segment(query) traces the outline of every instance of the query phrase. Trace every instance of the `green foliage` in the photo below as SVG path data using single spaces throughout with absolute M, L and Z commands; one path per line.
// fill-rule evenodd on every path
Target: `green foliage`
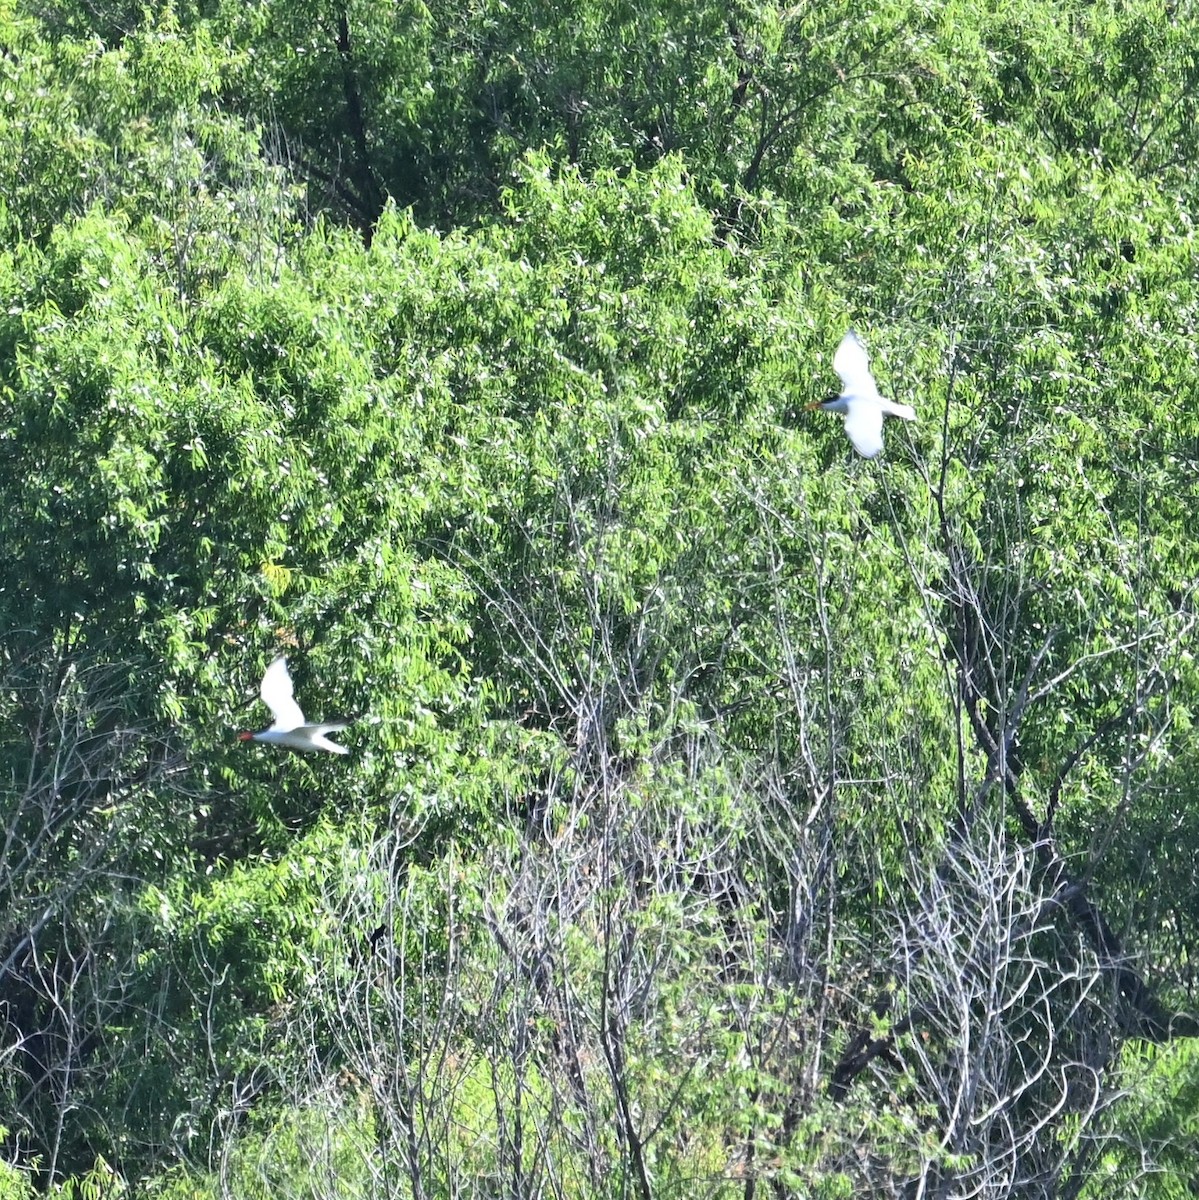
M 1082 1191 L 1088 1199 L 1129 1194 L 1160 1200 L 1186 1197 L 1192 1189 L 1194 1156 L 1197 1132 L 1195 1121 L 1197 1093 L 1194 1047 L 1186 1042 L 1164 1051 L 1142 1052 L 1129 1048 L 1123 1066 L 1130 1096 L 1120 1118 L 1120 1128 L 1129 1135 L 1106 1143 L 1093 1178 Z
M 156 7 L 54 0 L 0 9 L 0 741 L 0 1088 L 8 1160 L 0 1193 L 212 1195 L 526 1194 L 743 1195 L 759 1186 L 825 1196 L 959 1188 L 1005 1156 L 976 1154 L 977 1112 L 937 1099 L 966 1062 L 992 1071 L 971 1097 L 1035 1069 L 1043 1088 L 994 1095 L 1020 1150 L 1008 1193 L 1093 1170 L 1083 1190 L 1177 1195 L 1193 1138 L 1187 1014 L 1157 1036 L 1183 1042 L 1142 1060 L 1145 1008 L 1123 971 L 1140 971 L 1164 1006 L 1188 994 L 1198 907 L 1195 812 L 1196 390 L 1193 235 L 1196 81 L 1193 21 L 1160 0 L 1059 5 L 690 3 L 185 3 Z M 917 424 L 889 423 L 883 461 L 851 460 L 837 419 L 800 409 L 832 388 L 831 349 L 850 323 L 864 334 L 883 393 L 917 406 Z M 264 666 L 285 651 L 309 715 L 358 715 L 348 760 L 285 758 L 232 736 L 266 717 L 255 696 Z M 1013 895 L 1035 894 L 1036 1009 L 940 1000 L 983 976 L 977 956 L 1031 937 Z M 1021 888 L 972 877 L 986 829 Z M 1073 1083 L 1099 1080 L 1089 1109 Z
M 166 270 L 169 288 L 193 296 L 202 283 L 218 278 L 237 261 L 269 267 L 289 224 L 295 199 L 280 174 L 263 165 L 257 131 L 221 113 L 217 104 L 231 63 L 204 25 L 184 31 L 168 12 L 159 22 L 129 36 L 118 49 L 107 49 L 90 39 L 43 41 L 33 22 L 9 16 L 3 21 L 4 54 L 0 59 L 0 84 L 5 90 L 4 114 L 0 117 L 0 145 L 3 149 L 3 226 L 8 242 L 18 237 L 44 242 L 58 221 L 98 204 L 117 211 L 146 235 L 148 247 Z
M 369 1118 L 350 1096 L 333 1100 L 318 1101 L 290 1113 L 268 1128 L 244 1136 L 232 1151 L 222 1180 L 180 1169 L 165 1173 L 151 1184 L 147 1193 L 156 1200 L 208 1200 L 221 1195 L 224 1187 L 249 1200 L 269 1200 L 282 1196 L 302 1200 L 336 1197 L 340 1200 L 354 1200 L 371 1195 L 369 1173 L 366 1169 L 371 1139 Z
M 36 1194 L 26 1173 L 8 1163 L 0 1164 L 0 1199 L 5 1200 L 28 1200 Z M 0 1133 L 7 1134 L 7 1130 L 0 1128 Z

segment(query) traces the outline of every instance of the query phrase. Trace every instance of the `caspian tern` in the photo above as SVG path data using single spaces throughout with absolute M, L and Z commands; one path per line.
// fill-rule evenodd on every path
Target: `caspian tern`
M 239 741 L 253 740 L 283 746 L 289 749 L 305 752 L 319 750 L 340 754 L 348 754 L 350 749 L 327 739 L 325 733 L 347 728 L 352 722 L 348 720 L 340 720 L 317 724 L 306 724 L 303 713 L 294 699 L 293 683 L 287 668 L 285 656 L 280 655 L 273 660 L 264 673 L 260 688 L 261 699 L 269 708 L 274 719 L 272 726 L 259 732 L 246 731 L 239 734 Z
M 843 388 L 841 393 L 826 400 L 814 402 L 805 406 L 810 410 L 819 408 L 826 411 L 844 413 L 845 432 L 859 454 L 870 459 L 883 450 L 883 417 L 889 415 L 909 420 L 916 420 L 916 412 L 910 405 L 896 403 L 881 396 L 869 368 L 869 359 L 863 344 L 852 328 L 841 340 L 833 359 L 833 368 L 841 377 Z

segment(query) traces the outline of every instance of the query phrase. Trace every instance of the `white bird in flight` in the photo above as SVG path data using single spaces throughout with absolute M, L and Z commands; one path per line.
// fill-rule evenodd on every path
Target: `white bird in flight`
M 350 749 L 327 739 L 326 733 L 347 728 L 352 720 L 339 720 L 316 724 L 306 724 L 302 711 L 294 699 L 293 684 L 287 668 L 285 656 L 280 655 L 273 660 L 264 673 L 260 688 L 260 696 L 271 712 L 274 719 L 271 726 L 259 732 L 246 731 L 239 734 L 239 741 L 253 740 L 278 745 L 297 751 L 321 750 L 339 754 L 348 754 Z
M 843 388 L 841 394 L 806 405 L 809 410 L 818 408 L 832 412 L 844 413 L 845 432 L 859 454 L 869 459 L 878 455 L 883 449 L 883 417 L 889 415 L 909 420 L 916 420 L 916 412 L 910 405 L 896 403 L 881 396 L 869 368 L 869 360 L 865 347 L 852 328 L 842 339 L 833 357 L 833 368 L 841 377 Z

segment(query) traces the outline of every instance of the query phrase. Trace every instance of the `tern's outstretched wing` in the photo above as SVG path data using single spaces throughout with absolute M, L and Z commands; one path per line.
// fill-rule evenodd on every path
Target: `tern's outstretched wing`
M 859 454 L 869 459 L 877 455 L 883 450 L 883 412 L 876 400 L 855 398 L 849 402 L 844 421 L 846 434 Z
M 876 385 L 869 368 L 869 357 L 863 344 L 854 331 L 850 330 L 843 337 L 834 355 L 833 366 L 843 382 L 844 394 L 848 396 L 874 396 L 878 394 Z
M 285 656 L 278 656 L 268 667 L 263 677 L 260 689 L 261 698 L 271 711 L 274 719 L 272 729 L 285 731 L 297 728 L 305 723 L 303 713 L 293 697 L 293 684 L 287 668 Z

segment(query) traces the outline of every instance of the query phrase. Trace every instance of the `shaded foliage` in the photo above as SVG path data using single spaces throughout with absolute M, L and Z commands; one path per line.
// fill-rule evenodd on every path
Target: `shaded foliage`
M 169 1195 L 852 1195 L 1181 1195 L 1193 1146 L 1194 743 L 1198 422 L 1193 228 L 1194 22 L 1167 3 L 835 6 L 284 3 L 48 3 L 0 9 L 0 719 L 0 1109 L 10 1193 L 138 1188 Z M 265 662 L 287 650 L 303 705 L 360 716 L 348 762 L 281 757 L 239 743 Z M 831 350 L 850 323 L 865 332 L 882 389 L 919 410 L 876 463 L 851 458 L 837 421 L 801 410 L 832 388 Z

